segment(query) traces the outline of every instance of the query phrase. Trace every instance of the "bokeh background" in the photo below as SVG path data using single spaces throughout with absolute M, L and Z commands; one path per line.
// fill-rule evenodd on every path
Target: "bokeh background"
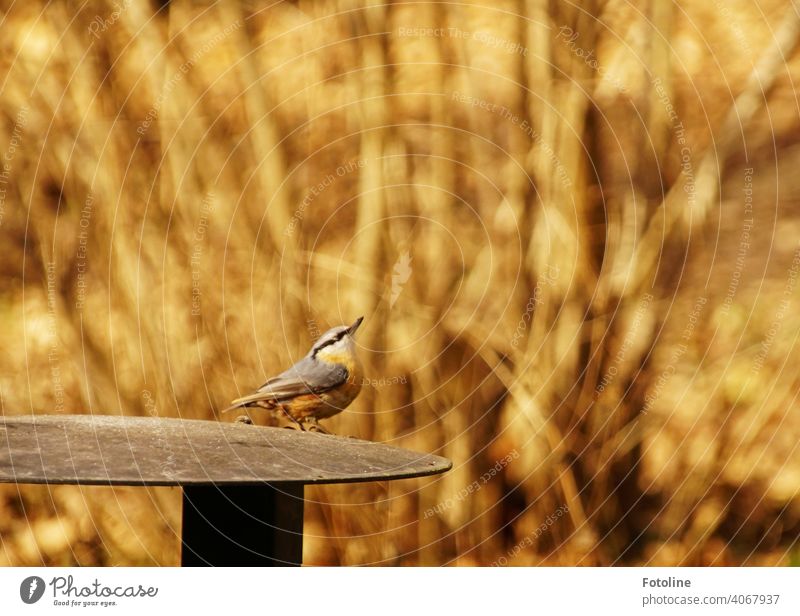
M 0 40 L 0 397 L 2 414 L 89 413 L 218 419 L 217 411 L 302 355 L 321 330 L 366 315 L 358 340 L 369 383 L 349 410 L 326 423 L 332 431 L 450 457 L 455 468 L 440 478 L 307 489 L 304 559 L 307 564 L 612 565 L 794 564 L 800 557 L 798 362 L 800 242 L 800 104 L 794 82 L 800 75 L 798 7 L 786 0 L 375 2 L 54 2 L 2 1 Z M 0 565 L 174 565 L 179 562 L 180 496 L 178 489 L 0 486 Z

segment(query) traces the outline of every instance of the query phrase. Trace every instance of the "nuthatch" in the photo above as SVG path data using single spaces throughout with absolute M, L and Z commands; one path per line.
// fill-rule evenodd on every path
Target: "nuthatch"
M 223 412 L 246 407 L 257 407 L 281 412 L 301 430 L 305 430 L 304 424 L 309 423 L 317 430 L 327 433 L 317 422 L 337 414 L 346 408 L 360 393 L 363 377 L 361 364 L 356 354 L 353 337 L 364 317 L 359 317 L 352 325 L 335 327 L 325 332 L 315 343 L 307 355 L 287 370 L 269 379 L 254 393 L 235 400 Z

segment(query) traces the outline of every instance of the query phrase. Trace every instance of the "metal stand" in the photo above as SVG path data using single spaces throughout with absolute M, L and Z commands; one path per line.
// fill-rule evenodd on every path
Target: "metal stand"
M 182 566 L 298 566 L 302 564 L 303 502 L 303 485 L 295 483 L 280 484 L 211 486 L 199 485 L 183 487 Z
M 182 564 L 186 566 L 282 566 L 302 564 L 304 485 L 393 480 L 434 475 L 448 470 L 453 464 L 444 458 L 355 439 L 275 428 L 213 421 L 107 415 L 58 415 L 0 416 L 0 484 L 67 484 L 111 486 L 180 486 L 183 490 Z

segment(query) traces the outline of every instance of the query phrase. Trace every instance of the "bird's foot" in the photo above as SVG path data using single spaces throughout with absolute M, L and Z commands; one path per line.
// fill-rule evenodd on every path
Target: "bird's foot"
M 305 431 L 303 424 L 294 417 L 284 405 L 280 405 L 279 409 L 280 408 L 286 418 L 288 418 L 295 427 L 300 431 Z
M 308 431 L 313 432 L 317 432 L 328 435 L 332 435 L 332 433 L 324 428 L 319 424 L 317 420 L 312 418 L 305 422 L 309 424 Z
M 249 416 L 245 415 L 240 415 L 242 416 L 238 416 L 235 420 L 236 423 L 240 423 L 248 425 L 252 425 L 253 423 L 252 419 Z

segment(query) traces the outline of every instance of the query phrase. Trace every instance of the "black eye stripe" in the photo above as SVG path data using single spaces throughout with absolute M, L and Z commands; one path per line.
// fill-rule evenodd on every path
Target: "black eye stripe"
M 346 331 L 340 332 L 330 339 L 315 347 L 314 351 L 314 355 L 324 348 L 342 339 Z

